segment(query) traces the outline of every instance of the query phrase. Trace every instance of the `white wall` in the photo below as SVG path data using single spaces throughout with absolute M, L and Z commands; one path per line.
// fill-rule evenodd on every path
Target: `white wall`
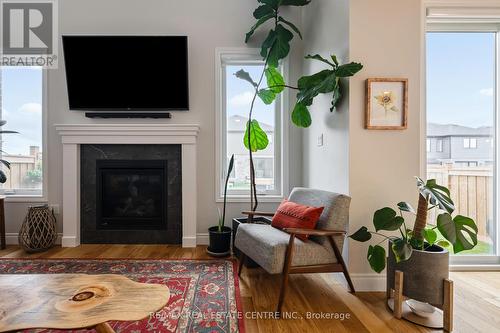
M 215 109 L 214 56 L 216 47 L 245 47 L 244 36 L 255 21 L 251 14 L 258 5 L 256 0 L 212 0 L 208 1 L 188 0 L 59 0 L 59 34 L 160 34 L 187 35 L 189 39 L 190 112 L 173 112 L 173 119 L 165 121 L 169 123 L 195 123 L 201 125 L 198 149 L 198 233 L 206 233 L 208 227 L 216 223 L 217 217 L 215 198 L 215 146 Z M 155 122 L 159 120 L 93 120 L 85 118 L 83 112 L 72 112 L 68 109 L 64 66 L 61 61 L 59 69 L 48 71 L 48 154 L 44 152 L 44 156 L 49 162 L 49 203 L 62 205 L 61 165 L 62 153 L 62 145 L 53 125 L 60 123 L 106 123 Z M 301 150 L 296 148 L 301 144 L 301 132 L 295 128 L 290 128 L 290 186 L 299 185 L 301 181 Z M 17 233 L 27 210 L 29 203 L 7 203 L 6 207 L 7 233 Z M 295 43 L 290 59 L 290 79 L 295 82 L 300 69 L 302 52 L 300 42 Z M 248 209 L 249 204 L 241 203 L 229 203 L 229 216 L 239 216 L 242 209 Z M 300 24 L 300 12 L 297 8 L 283 13 L 292 21 Z M 258 209 L 265 210 L 273 210 L 277 204 L 262 204 Z M 89 57 L 100 55 L 89 53 Z
M 420 174 L 420 127 L 421 33 L 421 0 L 380 0 L 376 1 L 358 0 L 315 0 L 311 6 L 313 12 L 305 12 L 302 23 L 306 31 L 305 52 L 328 54 L 332 50 L 341 56 L 342 61 L 348 59 L 363 63 L 364 69 L 349 81 L 349 91 L 348 104 L 344 104 L 337 113 L 330 115 L 328 109 L 329 96 L 316 102 L 313 106 L 313 126 L 304 134 L 304 185 L 349 193 L 352 198 L 350 214 L 350 231 L 354 232 L 364 225 L 371 225 L 373 212 L 381 207 L 394 205 L 400 201 L 416 202 L 417 198 L 414 176 Z M 365 80 L 370 77 L 403 77 L 409 79 L 409 104 L 408 129 L 403 131 L 370 131 L 364 129 L 365 100 Z M 349 268 L 358 290 L 384 288 L 383 274 L 379 276 L 372 272 L 366 260 L 367 244 L 349 241 Z M 322 132 L 326 133 L 325 147 L 316 147 L 316 136 Z M 305 61 L 304 68 L 307 72 L 315 71 L 319 67 L 310 67 L 309 61 Z

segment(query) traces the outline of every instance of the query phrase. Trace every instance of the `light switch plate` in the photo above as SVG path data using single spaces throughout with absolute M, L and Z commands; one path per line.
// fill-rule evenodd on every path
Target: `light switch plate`
M 320 147 L 324 145 L 324 136 L 325 135 L 322 134 L 318 135 L 317 140 L 317 146 Z

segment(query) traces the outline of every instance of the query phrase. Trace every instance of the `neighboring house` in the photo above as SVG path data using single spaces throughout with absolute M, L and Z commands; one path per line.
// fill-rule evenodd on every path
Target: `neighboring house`
M 234 169 L 230 177 L 232 188 L 246 187 L 249 182 L 250 177 L 249 172 L 249 160 L 248 151 L 243 144 L 243 139 L 247 118 L 239 115 L 235 115 L 228 118 L 227 127 L 227 152 L 235 155 Z M 253 154 L 256 177 L 256 183 L 259 188 L 264 189 L 272 189 L 274 185 L 274 127 L 263 122 L 259 122 L 261 128 L 267 133 L 269 140 L 268 146 L 265 150 L 257 152 Z
M 5 168 L 3 169 L 7 176 L 7 183 L 2 184 L 1 188 L 5 194 L 20 194 L 19 191 L 25 192 L 26 189 L 35 189 L 41 187 L 41 178 L 30 172 L 41 167 L 42 155 L 38 146 L 30 146 L 30 150 L 29 155 L 2 154 L 2 158 L 10 162 L 10 170 Z
M 493 137 L 494 131 L 492 127 L 481 127 L 475 128 L 450 124 L 443 125 L 441 124 L 429 123 L 427 129 L 427 140 L 426 144 L 428 164 L 452 164 L 458 166 L 481 166 L 493 164 L 493 151 L 494 139 Z

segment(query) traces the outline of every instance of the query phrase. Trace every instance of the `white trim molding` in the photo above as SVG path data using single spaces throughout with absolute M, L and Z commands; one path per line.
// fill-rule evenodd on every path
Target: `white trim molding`
M 354 273 L 350 275 L 352 280 L 356 291 L 363 292 L 376 292 L 374 291 L 380 292 L 386 290 L 386 274 L 384 273 L 379 274 L 375 273 Z
M 5 238 L 6 236 L 6 244 L 11 245 L 17 245 L 19 244 L 18 237 L 18 233 L 6 233 Z M 55 242 L 56 245 L 61 245 L 62 233 L 58 233 L 57 238 Z
M 182 247 L 195 247 L 197 243 L 196 227 L 197 223 L 197 137 L 200 129 L 200 125 L 185 124 L 61 124 L 55 124 L 56 130 L 60 134 L 63 147 L 63 172 L 62 176 L 63 188 L 63 203 L 62 212 L 63 226 L 62 247 L 74 247 L 80 245 L 80 144 L 181 144 L 182 150 Z

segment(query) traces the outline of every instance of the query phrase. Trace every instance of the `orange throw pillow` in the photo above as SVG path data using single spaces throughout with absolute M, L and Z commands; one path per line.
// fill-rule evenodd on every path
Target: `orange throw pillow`
M 325 207 L 316 207 L 301 205 L 284 199 L 278 208 L 272 220 L 271 225 L 279 229 L 287 228 L 291 228 L 314 229 Z M 297 238 L 307 242 L 308 235 L 297 235 Z

